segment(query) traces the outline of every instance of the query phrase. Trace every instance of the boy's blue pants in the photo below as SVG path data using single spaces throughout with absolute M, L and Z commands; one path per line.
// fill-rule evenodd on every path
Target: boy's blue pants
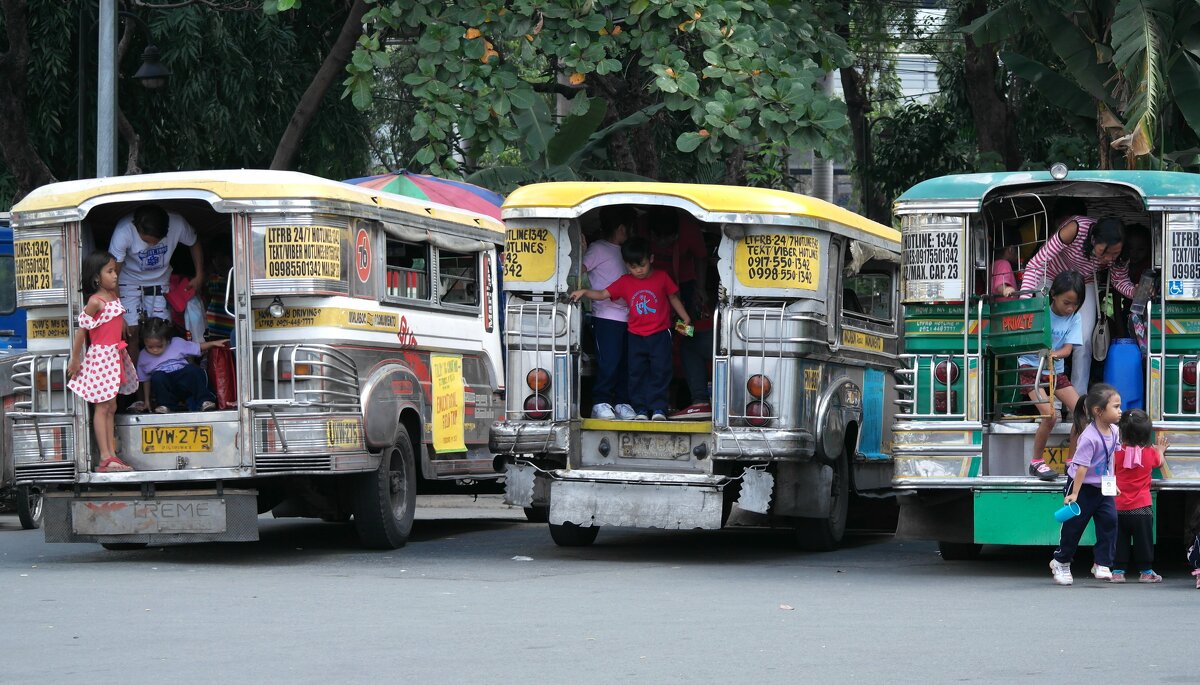
M 628 355 L 630 403 L 637 412 L 649 416 L 656 412 L 666 413 L 668 405 L 667 400 L 669 385 L 673 375 L 673 367 L 671 335 L 669 330 L 664 330 L 649 336 L 642 336 L 631 333 L 628 336 Z

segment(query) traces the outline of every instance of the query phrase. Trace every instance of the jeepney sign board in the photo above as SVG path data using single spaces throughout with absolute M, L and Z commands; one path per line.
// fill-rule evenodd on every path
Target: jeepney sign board
M 46 290 L 52 288 L 53 263 L 52 256 L 52 241 L 48 238 L 14 241 L 13 248 L 16 291 Z
M 557 240 L 555 234 L 549 228 L 535 227 L 521 228 L 515 227 L 506 229 L 506 238 L 503 259 L 503 279 L 512 282 L 539 283 L 547 281 L 554 277 L 557 266 Z
M 361 310 L 331 307 L 297 307 L 286 310 L 283 317 L 275 318 L 265 311 L 257 310 L 254 314 L 254 329 L 265 330 L 316 327 L 330 327 L 390 333 L 395 334 L 401 331 L 401 315 L 391 312 Z
M 465 451 L 465 395 L 461 355 L 452 355 L 431 354 L 430 358 L 433 410 L 432 432 L 433 446 L 436 452 L 458 452 Z
M 739 282 L 748 287 L 759 288 L 800 289 L 814 291 L 819 287 L 821 268 L 821 244 L 816 236 L 791 233 L 765 233 L 747 235 L 737 242 L 734 259 L 735 273 Z
M 1166 259 L 1166 300 L 1200 300 L 1200 213 L 1172 213 L 1167 216 Z
M 342 244 L 346 231 L 339 227 L 312 225 L 272 225 L 265 228 L 264 242 L 265 260 L 265 277 L 269 279 L 282 278 L 297 278 L 339 280 L 342 276 Z
M 26 324 L 27 339 L 58 339 L 68 337 L 69 333 L 68 319 L 57 317 L 56 318 L 34 319 L 27 319 Z
M 902 229 L 902 298 L 906 302 L 964 301 L 966 292 L 966 223 L 964 217 L 949 215 L 913 215 L 904 217 Z
M 21 229 L 13 243 L 13 271 L 18 307 L 25 307 L 54 304 L 65 304 L 67 296 L 66 275 L 64 256 L 64 230 L 62 226 Z
M 75 534 L 88 535 L 127 535 L 150 534 L 205 533 L 220 533 L 226 530 L 226 503 L 224 499 L 163 499 L 152 500 L 104 501 L 71 501 L 72 530 Z

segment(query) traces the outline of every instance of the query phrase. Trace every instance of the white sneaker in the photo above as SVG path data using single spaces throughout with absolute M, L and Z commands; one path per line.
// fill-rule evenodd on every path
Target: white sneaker
M 1049 564 L 1050 569 L 1053 575 L 1054 580 L 1057 584 L 1066 586 L 1074 584 L 1069 563 L 1062 563 L 1052 558 Z
M 1091 571 L 1092 575 L 1098 580 L 1112 580 L 1112 573 L 1109 567 L 1093 564 Z
M 636 417 L 636 412 L 631 405 L 624 403 L 615 404 L 615 412 L 618 419 L 623 420 L 632 420 Z
M 591 418 L 595 419 L 612 420 L 616 418 L 616 415 L 612 406 L 607 403 L 601 403 L 593 406 L 591 413 Z

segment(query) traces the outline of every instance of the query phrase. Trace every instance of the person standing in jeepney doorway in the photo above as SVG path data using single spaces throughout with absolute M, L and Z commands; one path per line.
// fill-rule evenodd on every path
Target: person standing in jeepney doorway
M 591 321 L 597 357 L 591 418 L 630 420 L 635 419 L 636 413 L 630 403 L 628 369 L 627 358 L 629 309 L 626 301 L 598 300 L 593 303 Z M 634 224 L 635 210 L 626 206 L 608 206 L 600 210 L 600 238 L 588 244 L 582 264 L 592 290 L 604 290 L 627 272 L 621 253 L 621 246 L 625 243 Z
M 1129 277 L 1127 264 L 1117 261 L 1122 252 L 1124 240 L 1124 225 L 1115 217 L 1096 219 L 1085 215 L 1087 206 L 1078 198 L 1065 197 L 1058 199 L 1050 216 L 1054 217 L 1055 230 L 1026 266 L 1021 283 L 1021 291 L 1035 291 L 1053 282 L 1060 273 L 1074 270 L 1083 277 L 1086 294 L 1079 311 L 1083 343 L 1072 349 L 1070 382 L 1082 392 L 1089 388 L 1093 356 L 1092 337 L 1098 318 L 1100 303 L 1097 294 L 1096 273 L 1107 270 L 1112 288 L 1127 298 L 1133 298 L 1135 287 Z
M 135 364 L 139 353 L 139 323 L 141 319 L 158 318 L 170 318 L 166 297 L 171 272 L 170 260 L 178 244 L 189 245 L 195 273 L 190 283 L 193 290 L 200 288 L 205 281 L 203 249 L 192 226 L 179 214 L 167 211 L 155 204 L 146 204 L 139 207 L 118 221 L 107 250 L 117 262 L 120 269 L 120 297 L 125 310 L 124 318 L 128 328 L 129 353 Z

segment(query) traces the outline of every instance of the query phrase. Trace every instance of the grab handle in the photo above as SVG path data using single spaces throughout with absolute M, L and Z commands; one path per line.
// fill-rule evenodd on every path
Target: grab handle
M 223 307 L 227 315 L 236 319 L 235 313 L 230 308 L 230 301 L 231 287 L 233 283 L 233 268 L 230 268 L 227 274 L 227 280 L 225 296 L 223 304 Z

